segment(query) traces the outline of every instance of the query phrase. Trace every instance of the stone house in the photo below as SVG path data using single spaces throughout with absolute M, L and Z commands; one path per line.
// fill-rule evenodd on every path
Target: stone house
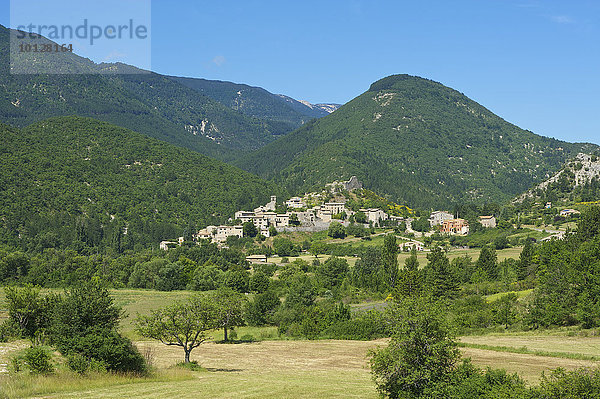
M 289 209 L 290 208 L 294 209 L 305 208 L 306 204 L 302 198 L 298 197 L 293 197 L 286 201 L 286 204 Z
M 331 212 L 332 215 L 335 215 L 343 213 L 343 212 L 348 213 L 348 212 L 345 206 L 345 203 L 341 202 L 330 202 L 323 204 L 321 207 L 321 211 L 327 211 Z
M 360 209 L 359 211 L 363 212 L 366 216 L 368 224 L 369 223 L 377 224 L 382 220 L 388 220 L 389 218 L 388 214 L 383 211 L 383 210 L 375 208 L 368 208 L 366 209 Z
M 222 225 L 217 227 L 216 232 L 214 239 L 215 242 L 225 242 L 229 236 L 236 236 L 242 239 L 243 235 L 243 226 L 239 225 L 233 226 L 226 225 Z
M 479 219 L 480 222 L 483 228 L 496 228 L 497 224 L 496 218 L 493 216 L 480 216 Z
M 443 211 L 436 211 L 431 214 L 431 215 L 428 220 L 430 224 L 431 227 L 437 226 L 441 226 L 442 225 L 444 221 L 454 219 L 454 215 L 450 213 Z

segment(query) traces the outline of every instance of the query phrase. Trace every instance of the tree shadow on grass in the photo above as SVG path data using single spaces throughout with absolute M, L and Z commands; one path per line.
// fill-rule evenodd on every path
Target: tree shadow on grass
M 206 371 L 213 372 L 240 372 L 244 371 L 244 369 L 222 368 L 206 368 L 205 367 Z

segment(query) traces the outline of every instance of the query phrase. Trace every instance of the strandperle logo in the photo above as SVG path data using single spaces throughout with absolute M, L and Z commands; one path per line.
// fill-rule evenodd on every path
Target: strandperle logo
M 148 38 L 148 27 L 143 24 L 136 24 L 133 19 L 129 19 L 127 23 L 98 25 L 89 23 L 88 19 L 84 19 L 82 23 L 78 25 L 43 25 L 31 23 L 27 25 L 17 25 L 17 39 L 36 39 L 42 36 L 52 40 L 59 41 L 78 39 L 88 41 L 90 45 L 94 45 L 94 42 L 102 39 L 113 40 L 143 40 Z

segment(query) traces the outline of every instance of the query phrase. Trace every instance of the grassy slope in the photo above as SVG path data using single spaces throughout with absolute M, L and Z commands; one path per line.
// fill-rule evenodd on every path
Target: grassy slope
M 150 380 L 135 380 L 110 377 L 100 378 L 94 377 L 87 382 L 64 376 L 42 381 L 35 379 L 20 380 L 21 387 L 14 392 L 28 392 L 33 395 L 57 393 L 53 397 L 82 397 L 91 398 L 130 397 L 277 398 L 295 398 L 316 397 L 339 398 L 348 397 L 377 398 L 369 373 L 366 355 L 369 349 L 385 344 L 387 340 L 367 341 L 336 341 L 271 340 L 256 343 L 226 345 L 209 342 L 194 351 L 192 357 L 209 371 L 185 375 L 164 370 L 183 359 L 181 350 L 154 342 L 140 341 L 136 344 L 145 353 L 149 347 L 153 355 L 153 363 L 161 372 Z M 461 342 L 513 348 L 515 352 L 524 347 L 531 351 L 564 352 L 568 358 L 472 348 L 461 348 L 463 355 L 471 358 L 476 365 L 506 368 L 509 372 L 517 372 L 529 382 L 536 384 L 542 371 L 558 367 L 571 368 L 595 366 L 596 362 L 578 359 L 576 355 L 589 356 L 600 356 L 600 337 L 570 336 L 568 330 L 557 330 L 549 332 L 512 333 L 462 337 Z M 128 314 L 145 313 L 151 309 L 188 296 L 190 292 L 161 292 L 146 290 L 113 290 L 113 294 L 117 303 L 124 306 Z M 23 342 L 0 344 L 0 364 L 7 363 L 11 353 L 27 344 Z M 271 337 L 274 331 L 238 328 L 238 336 L 249 332 L 258 338 L 262 332 Z M 126 318 L 123 324 L 124 332 L 131 336 L 131 320 Z M 4 309 L 3 295 L 0 295 L 0 309 Z M 213 334 L 215 340 L 222 338 L 217 334 Z

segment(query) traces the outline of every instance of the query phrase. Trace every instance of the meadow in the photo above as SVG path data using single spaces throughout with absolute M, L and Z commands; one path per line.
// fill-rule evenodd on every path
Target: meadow
M 65 372 L 52 376 L 21 376 L 16 379 L 0 381 L 9 397 L 90 398 L 128 397 L 167 398 L 302 398 L 310 397 L 331 398 L 378 398 L 370 376 L 367 357 L 368 351 L 386 344 L 387 340 L 364 341 L 306 340 L 267 340 L 262 342 L 231 344 L 207 342 L 192 352 L 192 359 L 203 365 L 203 370 L 195 372 L 173 368 L 184 357 L 181 350 L 150 341 L 136 341 L 138 348 L 149 355 L 157 372 L 146 379 L 115 375 L 80 377 Z M 594 361 L 471 348 L 461 348 L 463 356 L 471 358 L 474 364 L 483 367 L 505 368 L 512 373 L 517 372 L 530 384 L 536 384 L 542 372 L 559 367 L 567 369 L 597 366 Z M 600 354 L 600 337 L 567 337 L 561 331 L 561 335 L 541 334 L 511 334 L 461 338 L 461 342 L 481 342 L 500 345 L 522 345 L 554 351 L 566 350 L 570 353 L 587 353 Z M 7 356 L 27 343 L 0 344 L 0 348 L 10 347 L 8 351 L 0 352 L 0 363 L 6 362 Z
M 161 291 L 124 289 L 111 291 L 116 303 L 124 308 L 126 315 L 121 324 L 122 331 L 136 341 L 138 348 L 149 357 L 156 371 L 150 376 L 143 378 L 115 375 L 93 375 L 81 377 L 65 371 L 49 376 L 20 376 L 16 378 L 0 377 L 5 397 L 48 397 L 97 398 L 120 397 L 176 398 L 299 398 L 312 397 L 335 398 L 376 398 L 377 394 L 370 376 L 367 354 L 372 349 L 386 344 L 387 340 L 364 341 L 306 340 L 280 339 L 276 327 L 241 327 L 236 329 L 237 336 L 251 335 L 258 341 L 249 343 L 221 344 L 222 332 L 217 330 L 211 334 L 212 341 L 204 343 L 192 353 L 192 360 L 196 360 L 205 369 L 195 372 L 172 367 L 183 360 L 183 353 L 180 349 L 141 339 L 133 331 L 133 321 L 137 313 L 146 314 L 153 309 L 192 295 L 191 291 L 159 292 Z M 512 373 L 516 372 L 531 384 L 537 383 L 542 372 L 559 367 L 567 369 L 596 366 L 600 357 L 600 338 L 594 329 L 584 333 L 564 330 L 539 333 L 524 332 L 460 337 L 462 355 L 471 358 L 474 364 L 483 367 L 504 368 Z M 0 344 L 0 371 L 6 371 L 10 356 L 28 345 L 27 340 Z M 3 292 L 0 296 L 0 309 L 6 309 Z M 504 250 L 505 256 L 510 256 L 510 250 Z

